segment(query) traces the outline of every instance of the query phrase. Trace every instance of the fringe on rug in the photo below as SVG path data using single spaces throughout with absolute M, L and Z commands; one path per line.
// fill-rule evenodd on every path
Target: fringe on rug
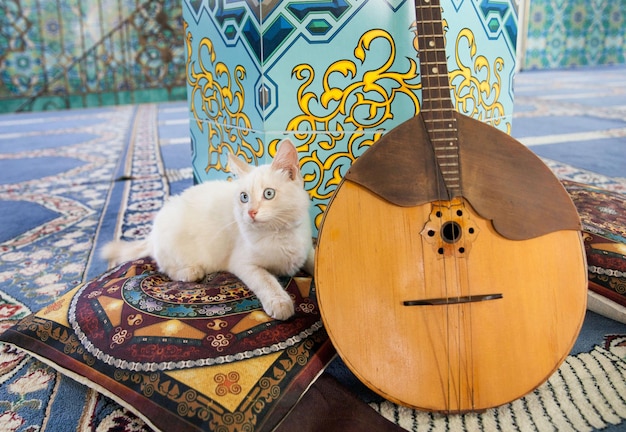
M 508 404 L 479 413 L 472 413 L 456 415 L 445 415 L 415 410 L 397 405 L 387 401 L 380 403 L 370 403 L 370 406 L 390 421 L 409 431 L 467 431 L 471 432 L 508 431 L 590 431 L 621 423 L 626 417 L 626 362 L 616 355 L 597 345 L 591 352 L 568 357 L 558 370 L 552 375 L 548 381 L 526 396 Z

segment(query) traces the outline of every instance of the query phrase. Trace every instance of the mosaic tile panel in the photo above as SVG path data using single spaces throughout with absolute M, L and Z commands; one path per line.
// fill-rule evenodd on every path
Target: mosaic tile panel
M 187 83 L 193 151 L 192 160 L 196 181 L 229 177 L 225 167 L 227 153 L 233 152 L 253 163 L 261 164 L 270 160 L 280 140 L 289 137 L 298 148 L 306 186 L 314 201 L 312 215 L 317 226 L 332 193 L 352 162 L 387 131 L 419 113 L 421 90 L 416 45 L 414 4 L 403 0 L 264 1 L 238 0 L 223 2 L 183 0 L 183 11 L 187 57 Z M 486 122 L 506 132 L 510 132 L 513 104 L 512 84 L 517 36 L 517 11 L 513 0 L 442 0 L 452 97 L 459 111 Z
M 626 0 L 531 0 L 529 9 L 527 38 L 526 38 L 523 67 L 527 69 L 546 69 L 626 63 Z
M 184 80 L 184 49 L 181 14 L 181 3 L 177 0 L 100 0 L 96 2 L 83 0 L 3 0 L 0 4 L 0 102 L 0 112 L 68 108 L 154 101 L 184 99 L 186 95 Z

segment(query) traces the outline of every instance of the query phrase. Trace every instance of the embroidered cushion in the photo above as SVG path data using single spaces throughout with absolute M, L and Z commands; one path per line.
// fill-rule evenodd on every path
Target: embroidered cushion
M 583 184 L 564 180 L 563 184 L 570 195 L 580 215 L 583 228 L 583 236 L 588 268 L 589 290 L 589 309 L 616 320 L 626 323 L 626 195 Z
M 153 428 L 166 431 L 192 430 L 272 430 L 293 407 L 306 389 L 334 355 L 334 350 L 323 327 L 316 302 L 313 278 L 305 274 L 278 279 L 295 301 L 296 315 L 288 321 L 273 320 L 263 312 L 259 300 L 231 273 L 218 273 L 207 276 L 202 283 L 173 282 L 157 271 L 155 263 L 148 259 L 140 259 L 120 266 L 85 284 L 79 286 L 37 313 L 27 316 L 0 336 L 2 340 L 24 349 L 69 376 L 107 395 L 139 416 Z

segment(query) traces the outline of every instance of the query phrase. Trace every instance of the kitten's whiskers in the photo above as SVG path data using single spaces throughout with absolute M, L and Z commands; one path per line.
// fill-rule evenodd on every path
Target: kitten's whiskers
M 216 231 L 214 231 L 212 236 L 210 240 L 214 240 L 218 235 L 224 231 L 230 226 L 234 224 L 237 224 L 237 220 L 236 219 L 226 224 L 221 227 Z

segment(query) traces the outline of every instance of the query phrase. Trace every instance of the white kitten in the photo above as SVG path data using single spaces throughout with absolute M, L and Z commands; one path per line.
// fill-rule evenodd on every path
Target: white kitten
M 284 320 L 294 315 L 294 306 L 290 297 L 273 275 L 292 275 L 302 268 L 312 275 L 314 270 L 314 255 L 311 226 L 308 210 L 310 203 L 299 169 L 297 152 L 290 140 L 283 140 L 272 163 L 256 167 L 248 165 L 236 157 L 229 155 L 229 166 L 239 179 L 232 181 L 211 181 L 196 185 L 167 201 L 155 217 L 151 233 L 146 239 L 134 242 L 114 241 L 104 246 L 102 256 L 115 264 L 147 256 L 154 257 L 161 271 L 174 280 L 189 281 L 201 280 L 206 274 L 218 271 L 229 271 L 241 279 L 260 300 L 266 313 L 274 318 Z

